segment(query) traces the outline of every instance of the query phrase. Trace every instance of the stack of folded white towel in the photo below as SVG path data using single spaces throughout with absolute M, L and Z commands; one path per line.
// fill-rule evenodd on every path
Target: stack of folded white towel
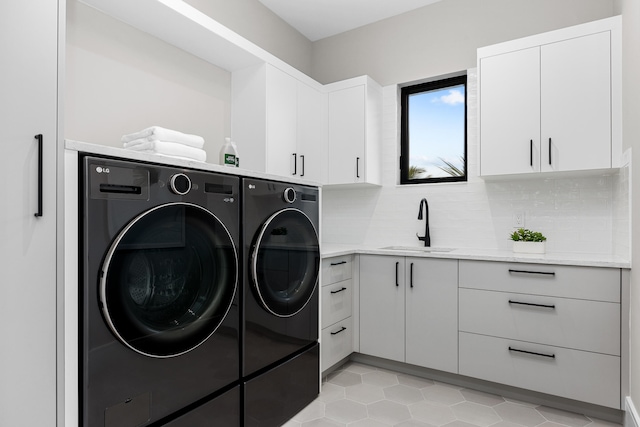
M 156 126 L 153 126 L 141 131 L 123 136 L 122 140 L 124 148 L 141 152 L 151 153 L 190 160 L 206 162 L 206 153 L 203 149 L 204 143 L 204 139 L 200 136 L 181 133 L 181 132 Z

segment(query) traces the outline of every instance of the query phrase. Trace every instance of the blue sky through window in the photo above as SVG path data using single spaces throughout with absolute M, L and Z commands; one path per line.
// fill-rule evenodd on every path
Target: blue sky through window
M 425 173 L 413 178 L 442 177 L 452 176 L 439 167 L 446 167 L 442 160 L 450 162 L 457 167 L 463 170 L 464 166 L 461 160 L 465 155 L 465 85 L 458 85 L 445 88 L 409 95 L 409 165 L 426 169 Z

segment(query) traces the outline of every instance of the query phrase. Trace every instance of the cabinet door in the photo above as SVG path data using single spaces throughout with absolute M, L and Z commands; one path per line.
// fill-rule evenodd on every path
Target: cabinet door
M 480 59 L 480 119 L 481 175 L 517 174 L 538 172 L 540 167 L 540 58 L 539 47 L 516 51 Z
M 266 101 L 267 127 L 266 131 L 267 135 L 267 163 L 266 172 L 282 176 L 292 176 L 295 168 L 294 156 L 296 152 L 297 104 L 297 80 L 291 76 L 271 66 L 267 66 L 267 96 Z
M 364 168 L 365 144 L 365 115 L 365 85 L 360 85 L 332 92 L 328 96 L 328 182 L 328 184 L 346 184 L 364 181 L 365 172 Z
M 542 155 L 541 166 L 543 171 L 562 171 L 607 168 L 611 168 L 611 78 L 610 33 L 609 31 L 541 46 L 541 103 Z
M 0 51 L 2 55 L 2 78 L 0 82 L 0 121 L 2 129 L 0 167 L 4 183 L 2 193 L 0 256 L 2 260 L 2 296 L 0 300 L 0 336 L 2 340 L 0 361 L 0 426 L 56 426 L 56 153 L 57 129 L 57 67 L 58 5 L 56 1 L 37 0 L 33 1 L 5 0 L 0 4 Z M 38 146 L 35 134 L 43 135 L 43 216 L 35 218 L 34 214 L 38 209 Z
M 368 255 L 361 255 L 360 260 L 360 352 L 366 354 L 397 361 L 404 362 L 405 358 L 404 348 L 405 344 L 405 314 L 404 257 L 399 257 Z
M 411 364 L 454 373 L 458 373 L 458 317 L 457 313 L 458 277 L 457 260 L 414 258 L 406 258 L 406 362 Z
M 313 181 L 320 182 L 324 181 L 323 171 L 325 166 L 326 150 L 323 138 L 327 135 L 322 131 L 323 115 L 323 94 L 311 87 L 299 81 L 297 87 L 297 165 L 295 171 L 299 177 Z

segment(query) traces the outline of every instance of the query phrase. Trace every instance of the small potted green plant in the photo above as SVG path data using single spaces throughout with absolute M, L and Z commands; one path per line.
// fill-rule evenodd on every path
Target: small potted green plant
M 522 253 L 545 254 L 545 246 L 546 238 L 541 232 L 532 231 L 528 229 L 521 228 L 510 234 L 510 238 L 513 242 L 513 252 Z

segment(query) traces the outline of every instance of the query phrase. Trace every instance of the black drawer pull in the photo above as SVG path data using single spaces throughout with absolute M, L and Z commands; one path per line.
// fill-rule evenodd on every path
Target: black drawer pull
M 554 358 L 555 360 L 555 354 L 547 354 L 529 351 L 513 348 L 509 346 L 508 349 L 509 351 L 523 353 L 538 356 L 550 358 Z
M 554 276 L 555 274 L 555 272 L 550 272 L 532 271 L 522 270 L 508 269 L 509 273 L 515 273 L 530 274 L 547 275 Z
M 342 287 L 341 289 L 334 291 L 330 291 L 331 294 L 336 294 L 344 291 L 348 289 L 346 287 Z
M 347 329 L 347 328 L 343 326 L 342 328 L 341 326 L 341 329 L 335 332 L 331 332 L 330 334 L 332 335 L 336 335 L 342 332 Z
M 552 309 L 555 309 L 555 305 L 538 304 L 534 303 L 521 302 L 517 301 L 509 300 L 509 304 L 513 304 L 520 305 L 536 307 Z
M 342 261 L 340 262 L 332 263 L 329 265 L 334 266 L 345 264 L 348 262 L 346 261 Z

